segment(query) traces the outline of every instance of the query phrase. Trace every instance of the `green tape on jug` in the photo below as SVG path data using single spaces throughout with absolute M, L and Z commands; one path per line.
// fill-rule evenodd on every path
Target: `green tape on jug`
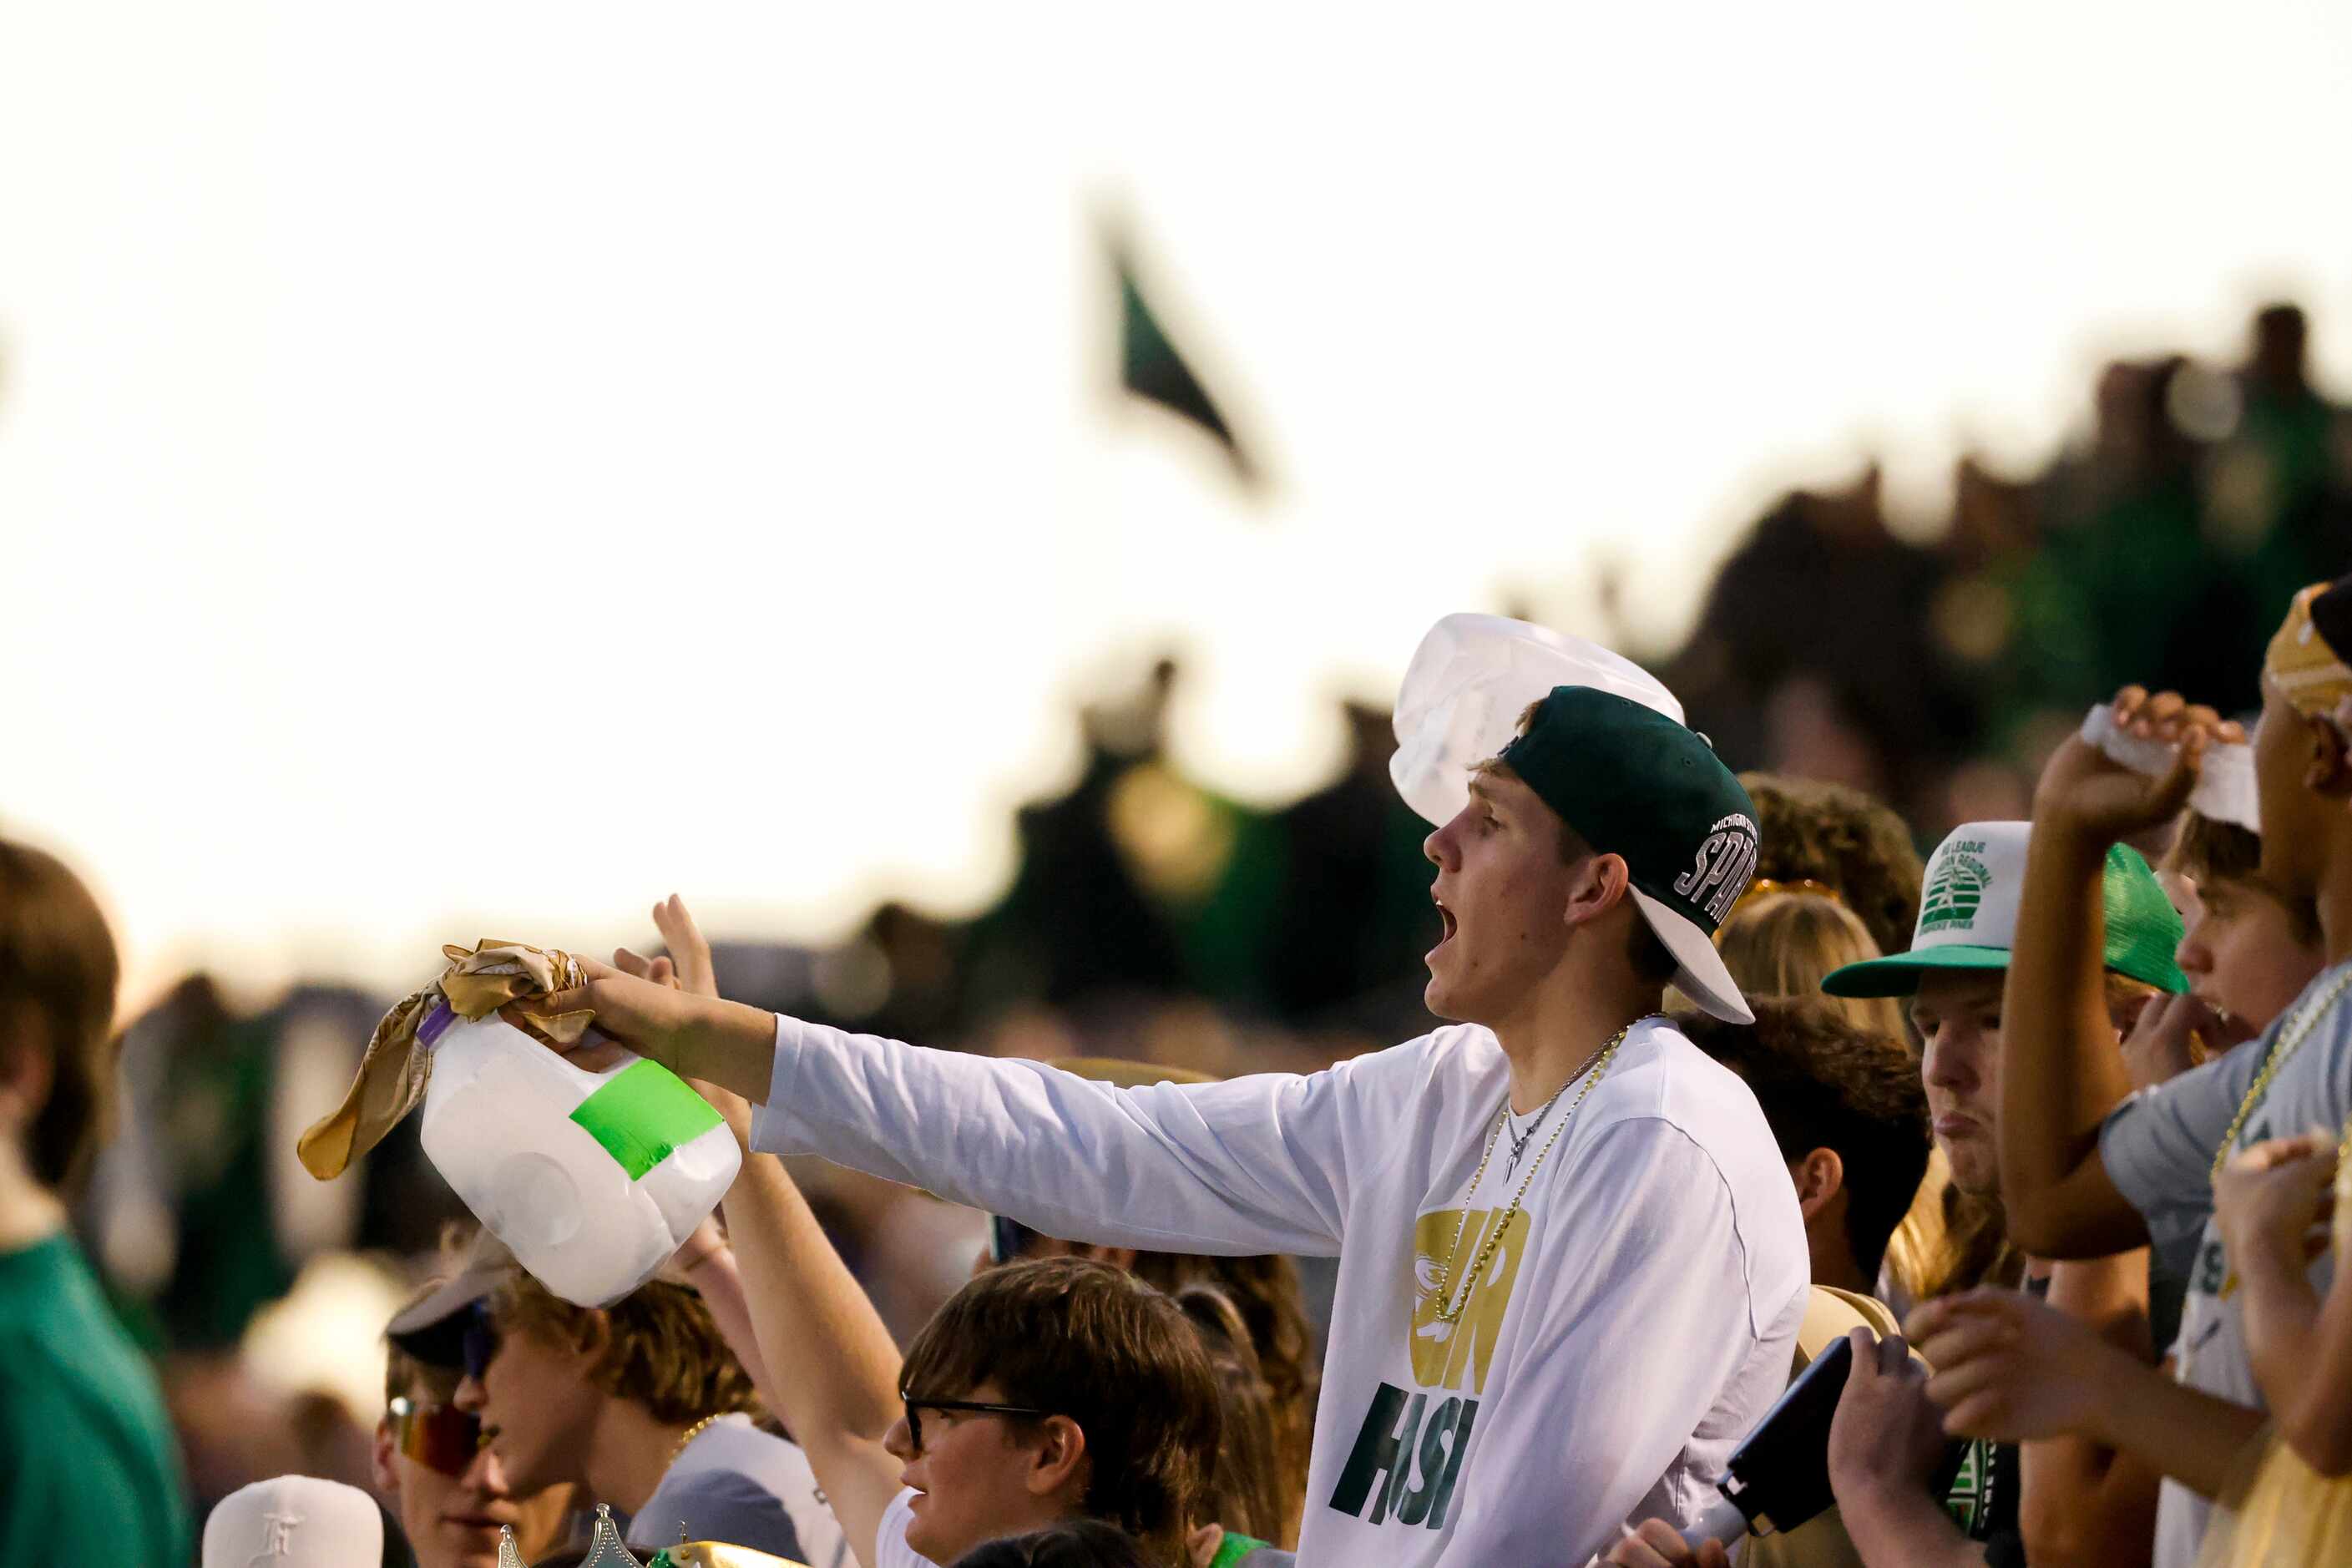
M 626 1172 L 632 1183 L 641 1178 L 677 1148 L 722 1123 L 720 1114 L 680 1079 L 653 1060 L 639 1060 L 611 1079 L 583 1100 L 570 1117 L 589 1132 Z

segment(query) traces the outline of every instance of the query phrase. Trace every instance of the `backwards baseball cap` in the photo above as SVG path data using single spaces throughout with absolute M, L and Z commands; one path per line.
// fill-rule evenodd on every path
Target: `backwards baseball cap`
M 1822 990 L 1844 997 L 1906 996 L 1916 993 L 1922 973 L 1931 970 L 2003 971 L 2009 968 L 2020 910 L 2031 824 L 2020 821 L 1965 823 L 1940 843 L 1926 865 L 1920 909 L 1910 950 L 1903 952 L 1846 965 L 1823 977 Z M 2106 970 L 2178 994 L 2189 987 L 2173 957 L 2185 929 L 2145 858 L 2125 845 L 2111 846 L 2103 868 Z
M 1753 1016 L 1713 942 L 1713 934 L 1747 886 L 1757 863 L 1760 837 L 1751 800 L 1706 740 L 1655 708 L 1609 689 L 1560 685 L 1538 703 L 1524 731 L 1498 753 L 1501 761 L 1596 851 L 1618 855 L 1627 863 L 1635 906 L 1679 965 L 1673 984 L 1711 1015 L 1738 1024 L 1752 1024 Z
M 342 1483 L 304 1476 L 284 1476 L 250 1484 L 226 1496 L 212 1510 L 203 1531 L 202 1563 L 205 1568 L 347 1568 L 381 1562 L 384 1542 L 383 1518 L 373 1500 L 365 1492 Z

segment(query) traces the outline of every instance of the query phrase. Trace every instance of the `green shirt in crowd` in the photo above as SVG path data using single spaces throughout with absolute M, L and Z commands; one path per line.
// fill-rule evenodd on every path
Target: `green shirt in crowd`
M 62 1233 L 19 1250 L 0 1253 L 0 1562 L 47 1561 L 68 1542 L 97 1542 L 104 1561 L 143 1568 L 184 1568 L 194 1560 L 190 1512 L 175 1444 L 154 1373 L 113 1315 L 74 1241 Z

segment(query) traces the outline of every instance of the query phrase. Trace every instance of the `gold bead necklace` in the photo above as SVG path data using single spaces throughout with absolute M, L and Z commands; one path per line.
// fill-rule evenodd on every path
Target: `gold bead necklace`
M 2217 1180 L 2234 1149 L 2237 1139 L 2255 1107 L 2267 1092 L 2275 1075 L 2315 1027 L 2320 1019 L 2352 985 L 2352 967 L 2347 967 L 2327 988 L 2288 1022 L 2246 1093 L 2218 1147 L 2211 1166 L 2211 1175 Z
M 695 1423 L 686 1430 L 670 1454 L 665 1467 L 665 1473 L 677 1463 L 687 1448 L 700 1434 L 721 1417 L 723 1412 L 707 1415 Z
M 1616 1052 L 1634 1025 L 1656 1015 L 1646 1015 L 1622 1027 L 1568 1082 L 1585 1077 L 1585 1083 L 1538 1152 L 1501 1216 L 1490 1227 L 1471 1265 L 1458 1301 L 1447 1304 L 1454 1285 L 1454 1272 L 1472 1202 L 1509 1117 L 1508 1091 L 1463 1202 L 1452 1247 L 1433 1294 L 1437 1297 L 1436 1321 L 1449 1325 L 1456 1323 L 1465 1310 L 1475 1284 L 1484 1272 L 1549 1152 L 1587 1096 L 1605 1074 Z

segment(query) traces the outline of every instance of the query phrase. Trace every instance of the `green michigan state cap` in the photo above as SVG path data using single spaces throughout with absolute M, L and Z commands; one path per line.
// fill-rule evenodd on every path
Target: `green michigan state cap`
M 1909 951 L 1841 967 L 1823 978 L 1822 989 L 1830 994 L 1850 997 L 1905 996 L 1916 993 L 1921 973 L 1929 970 L 2003 971 L 2010 963 L 2020 908 L 2031 823 L 2005 821 L 1965 824 L 1940 843 L 1926 866 L 1920 911 Z M 2174 958 L 2185 927 L 2144 857 L 2125 845 L 2108 849 L 2103 871 L 2106 970 L 2179 994 L 2189 988 Z
M 1536 704 L 1523 731 L 1497 756 L 1596 851 L 1619 855 L 1626 863 L 1636 907 L 1678 963 L 1675 984 L 1711 1015 L 1749 1025 L 1754 1017 L 1713 943 L 1713 934 L 1746 888 L 1758 863 L 1759 832 L 1750 798 L 1704 738 L 1648 705 L 1596 687 L 1559 686 Z

